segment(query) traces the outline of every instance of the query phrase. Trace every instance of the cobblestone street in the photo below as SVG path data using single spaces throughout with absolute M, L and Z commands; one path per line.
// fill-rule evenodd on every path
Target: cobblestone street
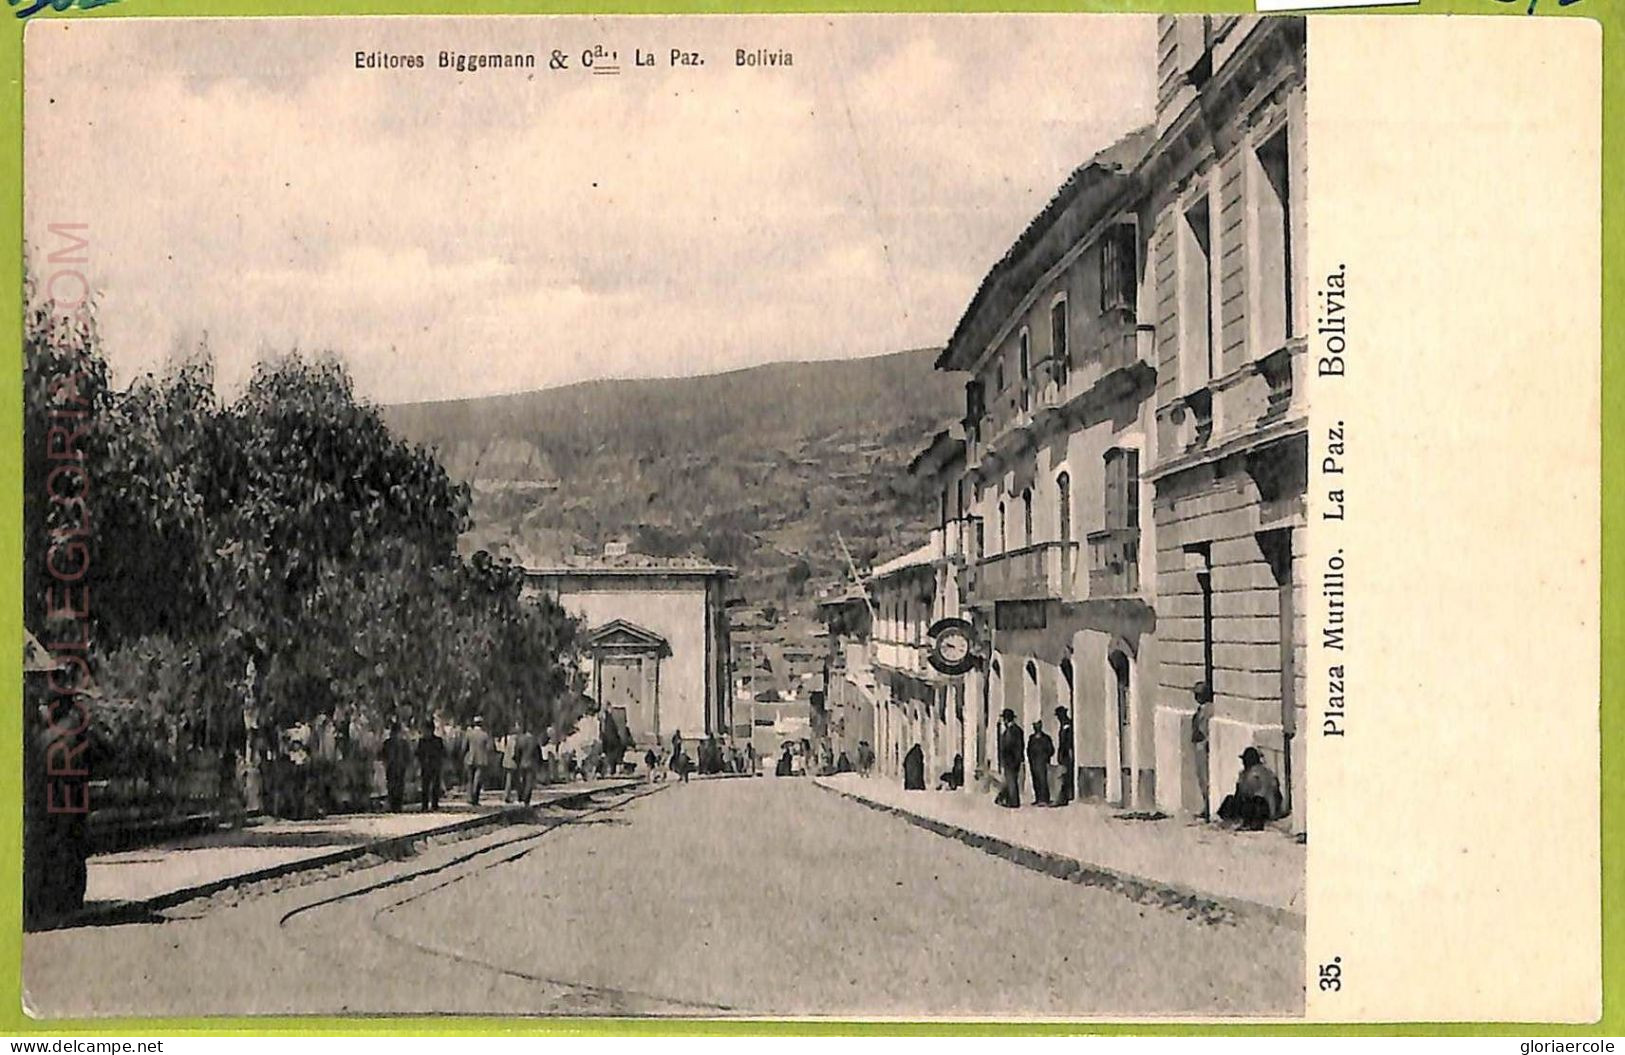
M 803 780 L 734 779 L 652 789 L 424 849 L 408 859 L 298 881 L 285 880 L 180 906 L 159 923 L 61 930 L 26 937 L 28 1007 L 37 1014 L 191 1015 L 240 1013 L 435 1012 L 739 1015 L 1292 1015 L 1302 1007 L 1302 931 L 1253 920 L 1217 921 L 1044 876 L 840 798 Z

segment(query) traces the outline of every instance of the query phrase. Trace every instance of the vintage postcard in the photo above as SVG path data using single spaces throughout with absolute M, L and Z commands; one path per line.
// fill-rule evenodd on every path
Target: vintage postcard
M 22 550 L 23 1008 L 38 1021 L 404 1015 L 884 1020 L 1594 1021 L 1601 1013 L 1600 828 L 1601 32 L 1587 19 L 1143 13 L 48 19 L 24 37 Z

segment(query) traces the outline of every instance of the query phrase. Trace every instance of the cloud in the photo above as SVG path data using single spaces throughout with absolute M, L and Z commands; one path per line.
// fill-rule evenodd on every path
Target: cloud
M 798 16 L 790 17 L 56 21 L 29 27 L 26 96 L 26 226 L 37 256 L 51 222 L 88 222 L 108 352 L 121 376 L 158 366 L 176 343 L 208 333 L 224 384 L 239 382 L 266 350 L 294 346 L 337 350 L 351 362 L 361 392 L 385 402 L 517 390 L 597 377 L 689 374 L 777 359 L 862 355 L 944 341 L 985 271 L 1076 164 L 1151 115 L 1153 20 L 1135 16 Z M 610 78 L 545 69 L 554 48 L 571 55 L 602 41 L 629 67 L 634 47 L 658 60 Z M 532 51 L 541 69 L 451 73 L 435 68 L 439 52 Z M 424 54 L 424 70 L 358 71 L 355 51 Z M 796 64 L 788 69 L 737 68 L 735 49 L 790 49 Z M 705 55 L 705 68 L 669 66 L 672 46 Z

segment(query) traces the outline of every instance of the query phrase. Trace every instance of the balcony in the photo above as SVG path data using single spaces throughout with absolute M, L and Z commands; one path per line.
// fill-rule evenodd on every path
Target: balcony
M 979 517 L 964 517 L 948 521 L 946 525 L 932 529 L 930 537 L 934 560 L 938 562 L 959 564 L 973 563 L 979 556 L 979 541 L 977 537 L 980 521 Z
M 1126 305 L 1119 305 L 1107 310 L 1100 318 L 1100 330 L 1093 349 L 1095 359 L 1099 362 L 1101 376 L 1132 366 L 1141 360 L 1139 335 L 1135 309 Z
M 1058 599 L 1069 595 L 1079 547 L 1076 542 L 1049 541 L 1039 543 L 984 559 L 977 564 L 971 591 L 971 603 L 982 604 L 1003 601 Z
M 1266 355 L 1243 365 L 1168 404 L 1158 412 L 1159 444 L 1174 462 L 1189 457 L 1208 457 L 1211 452 L 1245 446 L 1255 434 L 1273 433 L 1304 414 L 1304 373 L 1308 359 L 1305 339 L 1296 336 Z
M 874 665 L 922 677 L 929 677 L 935 673 L 927 661 L 927 646 L 922 643 L 904 640 L 882 639 L 874 640 Z
M 1020 451 L 1030 437 L 1033 424 L 1030 394 L 1018 380 L 994 400 L 984 427 L 981 431 L 988 441 L 983 451 L 983 460 L 1006 459 Z
M 1139 545 L 1140 535 L 1138 528 L 1109 528 L 1091 533 L 1087 536 L 1090 560 L 1089 581 L 1089 594 L 1091 598 L 1133 597 L 1140 593 Z

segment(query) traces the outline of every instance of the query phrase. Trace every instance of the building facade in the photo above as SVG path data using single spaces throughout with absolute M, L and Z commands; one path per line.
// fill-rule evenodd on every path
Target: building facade
M 1036 724 L 1059 741 L 1058 707 L 1072 716 L 1076 796 L 1144 807 L 1156 800 L 1153 688 L 1158 684 L 1154 568 L 1143 556 L 1155 551 L 1149 487 L 1142 469 L 1155 459 L 1153 342 L 1143 316 L 1145 263 L 1140 248 L 1147 203 L 1137 170 L 1153 137 L 1150 129 L 1133 133 L 1079 167 L 984 280 L 940 357 L 939 369 L 967 372 L 964 471 L 943 502 L 960 501 L 981 542 L 968 564 L 963 603 L 982 630 L 989 658 L 970 690 L 983 696 L 966 749 L 982 772 L 995 769 L 997 717 L 1008 708 L 1030 735 Z
M 1303 727 L 1305 495 L 1308 465 L 1304 370 L 1307 328 L 1313 315 L 1304 279 L 1305 31 L 1302 19 L 1229 16 L 1159 18 L 1157 141 L 1143 167 L 1151 218 L 1148 249 L 1156 368 L 1156 454 L 1150 463 L 1162 670 L 1157 696 L 1158 805 L 1167 811 L 1198 811 L 1205 801 L 1190 731 L 1194 682 L 1207 682 L 1214 694 L 1208 751 L 1206 801 L 1216 807 L 1237 776 L 1241 751 L 1256 746 L 1281 779 L 1294 829 L 1302 831 Z
M 1282 780 L 1289 804 L 1301 798 L 1304 620 L 1302 564 L 1307 453 L 1303 376 L 1308 309 L 1303 278 L 1304 26 L 1302 19 L 1231 16 L 1160 18 L 1156 120 L 1082 164 L 985 277 L 936 364 L 968 375 L 963 426 L 934 435 L 911 468 L 938 493 L 939 523 L 930 546 L 875 569 L 876 657 L 881 668 L 898 672 L 875 722 L 891 753 L 918 738 L 958 737 L 968 774 L 993 775 L 998 715 L 1010 709 L 1030 734 L 1035 722 L 1058 740 L 1057 707 L 1073 715 L 1076 795 L 1128 808 L 1194 815 L 1216 806 L 1239 772 L 1241 751 L 1256 746 Z M 986 653 L 982 668 L 935 686 L 921 673 L 927 613 L 970 618 Z M 1206 741 L 1191 734 L 1199 681 L 1215 695 Z M 957 710 L 926 708 L 926 699 L 956 700 Z M 942 713 L 940 729 L 922 717 Z
M 586 627 L 582 660 L 588 693 L 603 706 L 617 713 L 639 748 L 668 741 L 678 731 L 688 740 L 731 733 L 732 696 L 725 592 L 734 570 L 701 562 L 657 559 L 633 554 L 581 560 L 526 570 L 529 590 L 551 595 Z

